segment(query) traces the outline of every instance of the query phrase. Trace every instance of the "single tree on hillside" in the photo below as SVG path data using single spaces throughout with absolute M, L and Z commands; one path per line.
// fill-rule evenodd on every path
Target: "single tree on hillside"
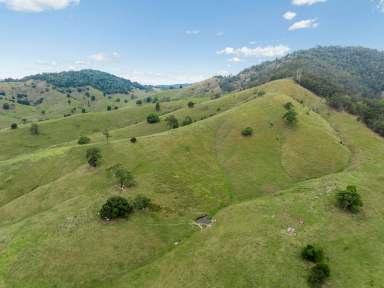
M 35 136 L 36 136 L 40 134 L 40 130 L 39 126 L 35 123 L 32 123 L 30 129 L 31 134 Z
M 193 122 L 192 118 L 190 116 L 186 116 L 184 120 L 183 121 L 182 125 L 185 126 L 192 124 Z
M 161 110 L 160 103 L 158 102 L 156 102 L 155 109 L 156 112 L 159 112 Z
M 290 109 L 284 114 L 283 119 L 285 119 L 286 123 L 291 126 L 297 123 L 298 119 L 297 118 L 297 114 L 295 110 L 294 109 Z
M 102 158 L 101 152 L 100 149 L 96 148 L 91 148 L 87 150 L 86 155 L 87 160 L 89 165 L 92 167 L 96 167 L 99 165 Z
M 128 200 L 122 197 L 116 196 L 108 199 L 107 201 L 102 207 L 99 213 L 100 217 L 104 220 L 110 220 L 120 218 L 124 218 L 128 216 L 129 214 L 133 212 L 133 209 L 131 205 L 128 201 Z
M 126 187 L 131 187 L 135 185 L 136 183 L 132 174 L 129 170 L 124 167 L 120 165 L 117 166 L 115 170 L 115 175 L 117 178 L 119 182 L 120 188 L 123 189 Z
M 195 103 L 191 101 L 189 102 L 188 103 L 188 108 L 194 108 Z
M 112 137 L 108 129 L 104 129 L 102 133 L 106 139 L 108 145 L 109 142 L 109 139 Z
M 357 191 L 357 188 L 354 186 L 349 186 L 345 189 L 347 190 L 339 191 L 336 196 L 336 197 L 338 204 L 341 209 L 349 211 L 353 213 L 358 213 L 363 205 L 363 202 L 360 195 Z
M 152 113 L 148 115 L 147 118 L 147 122 L 150 124 L 152 124 L 160 122 L 160 120 L 159 116 L 155 113 Z
M 167 126 L 172 129 L 175 129 L 179 127 L 179 123 L 177 118 L 173 115 L 170 116 L 166 118 Z

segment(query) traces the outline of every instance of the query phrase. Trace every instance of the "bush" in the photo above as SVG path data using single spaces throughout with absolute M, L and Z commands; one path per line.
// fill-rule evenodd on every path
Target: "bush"
M 112 109 L 112 108 L 109 104 L 107 107 L 107 111 L 111 111 Z
M 87 160 L 89 165 L 92 167 L 97 167 L 100 163 L 100 159 L 101 161 L 102 157 L 100 149 L 96 148 L 91 148 L 87 150 L 86 155 Z
M 186 126 L 192 124 L 193 122 L 192 118 L 190 116 L 186 116 L 182 124 L 184 126 Z
M 18 128 L 18 125 L 16 123 L 12 123 L 10 127 L 11 127 L 12 130 L 14 130 Z
M 108 199 L 107 201 L 102 207 L 99 213 L 101 218 L 105 220 L 110 220 L 114 219 L 127 217 L 131 212 L 132 214 L 133 209 L 129 202 L 124 198 L 122 197 L 116 196 Z
M 158 101 L 155 106 L 155 111 L 158 112 L 161 110 L 160 104 Z
M 242 135 L 248 137 L 246 136 L 251 136 L 253 133 L 253 129 L 251 127 L 247 127 L 242 130 Z
M 155 113 L 150 113 L 152 114 L 149 114 L 147 118 L 147 122 L 150 124 L 152 124 L 160 122 L 160 120 L 159 116 Z
M 321 287 L 324 282 L 329 278 L 330 274 L 330 269 L 328 265 L 324 263 L 319 263 L 321 264 L 316 264 L 315 266 L 311 268 L 310 274 L 308 280 L 309 284 L 313 287 Z
M 166 118 L 167 126 L 172 129 L 175 129 L 179 127 L 179 123 L 177 118 L 173 115 L 170 116 Z
M 142 105 L 142 103 L 143 105 L 142 100 L 137 100 L 136 103 L 136 105 Z
M 40 130 L 38 125 L 36 123 L 32 123 L 34 124 L 31 124 L 30 131 L 32 135 L 38 135 L 40 134 Z
M 130 137 L 130 142 L 132 143 L 136 143 L 137 142 L 137 138 L 136 137 L 132 137 L 131 139 Z
M 90 138 L 85 136 L 81 136 L 78 141 L 79 146 L 80 145 L 88 144 L 92 141 L 91 140 Z
M 148 197 L 141 195 L 137 195 L 134 200 L 133 205 L 136 210 L 144 210 L 144 209 L 149 207 L 151 203 L 151 201 Z
M 9 110 L 10 109 L 10 105 L 8 103 L 4 103 L 2 107 L 3 107 L 4 110 Z
M 354 186 L 349 186 L 343 191 L 339 191 L 336 196 L 339 207 L 344 210 L 347 210 L 353 213 L 358 213 L 363 205 L 360 194 L 357 192 L 357 188 Z
M 311 245 L 307 245 L 303 250 L 301 256 L 306 260 L 316 263 L 320 263 L 322 262 L 324 258 L 324 254 L 322 248 Z
M 292 125 L 296 124 L 298 120 L 297 119 L 297 114 L 295 110 L 291 109 L 290 109 L 284 114 L 283 119 L 285 119 L 285 120 L 287 124 L 292 126 Z
M 195 103 L 191 101 L 189 102 L 188 103 L 188 108 L 194 108 Z
M 287 110 L 294 109 L 294 104 L 293 106 L 292 102 L 287 102 L 284 106 L 285 109 Z

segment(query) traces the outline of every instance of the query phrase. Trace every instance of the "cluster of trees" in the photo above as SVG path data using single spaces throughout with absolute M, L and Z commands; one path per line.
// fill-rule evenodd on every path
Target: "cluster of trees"
M 116 196 L 109 198 L 99 211 L 100 219 L 109 221 L 120 218 L 126 218 L 135 211 L 133 210 L 141 211 L 146 209 L 151 206 L 151 199 L 143 195 L 137 195 L 132 202 L 125 198 L 120 196 Z
M 330 270 L 329 265 L 324 262 L 325 259 L 323 249 L 315 245 L 308 245 L 303 248 L 301 255 L 304 260 L 314 263 L 310 270 L 310 273 L 308 279 L 308 283 L 313 287 L 321 287 L 326 281 L 330 276 Z
M 48 82 L 52 85 L 61 88 L 65 88 L 91 86 L 107 94 L 128 93 L 134 89 L 147 89 L 138 83 L 129 81 L 129 80 L 112 75 L 101 71 L 93 70 L 87 69 L 89 70 L 73 71 L 57 73 L 47 73 L 30 76 L 24 78 L 20 81 L 35 80 L 39 80 Z

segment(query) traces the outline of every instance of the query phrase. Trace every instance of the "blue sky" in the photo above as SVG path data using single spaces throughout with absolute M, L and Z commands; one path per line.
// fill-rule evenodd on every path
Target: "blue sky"
M 11 77 L 19 77 L 35 73 L 90 68 L 102 70 L 147 84 L 192 82 L 202 80 L 217 74 L 234 74 L 245 68 L 265 60 L 274 59 L 294 50 L 309 48 L 318 45 L 356 45 L 379 49 L 384 49 L 384 0 L 141 0 L 137 1 L 127 0 L 0 0 L 0 33 L 3 37 L 0 42 L 0 78 Z

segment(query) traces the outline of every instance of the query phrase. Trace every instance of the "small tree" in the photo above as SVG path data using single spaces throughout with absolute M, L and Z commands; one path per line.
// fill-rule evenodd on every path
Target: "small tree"
M 155 109 L 156 112 L 159 112 L 161 110 L 160 103 L 158 102 L 156 102 Z
M 84 136 L 80 136 L 79 141 L 78 139 L 78 144 L 81 145 L 89 144 L 91 141 L 92 140 L 88 137 Z
M 137 138 L 135 137 L 131 137 L 130 140 L 131 143 L 136 143 L 137 142 Z
M 286 102 L 288 103 L 284 104 L 284 108 L 287 110 L 294 109 L 294 104 L 293 106 L 292 102 Z
M 107 111 L 111 111 L 112 110 L 112 106 L 108 105 L 107 107 Z
M 317 264 L 311 268 L 310 273 L 308 280 L 309 284 L 313 287 L 321 287 L 330 276 L 330 269 L 328 265 L 324 263 L 319 263 Z
M 242 130 L 242 135 L 246 137 L 252 136 L 253 132 L 253 129 L 251 127 L 247 127 Z
M 188 103 L 188 108 L 194 108 L 195 103 L 191 101 L 189 102 Z
M 109 142 L 109 139 L 112 137 L 108 129 L 104 129 L 102 133 L 105 137 L 108 145 Z
M 339 191 L 336 195 L 336 197 L 339 207 L 344 210 L 347 210 L 353 213 L 358 213 L 363 205 L 363 202 L 360 195 L 357 191 L 357 188 L 354 186 L 349 186 L 345 189 L 347 190 Z
M 296 111 L 292 110 L 294 109 L 290 109 L 284 114 L 283 119 L 285 119 L 286 123 L 291 126 L 297 123 L 298 119 L 297 121 L 297 115 Z
M 10 127 L 11 127 L 12 130 L 14 130 L 18 128 L 18 127 L 17 123 L 12 123 Z
M 128 201 L 128 200 L 122 197 L 116 196 L 108 199 L 107 201 L 102 207 L 99 213 L 101 219 L 106 220 L 110 220 L 120 218 L 124 218 L 126 217 L 133 212 L 133 209 L 131 205 Z
M 183 121 L 182 125 L 185 126 L 192 124 L 193 122 L 192 118 L 190 116 L 186 116 L 184 120 Z
M 170 116 L 166 118 L 167 126 L 172 129 L 175 129 L 179 127 L 179 123 L 177 118 L 173 115 Z
M 149 207 L 151 203 L 151 199 L 143 195 L 140 195 L 136 196 L 133 202 L 133 207 L 137 210 L 143 210 Z
M 30 129 L 31 134 L 35 136 L 39 135 L 40 134 L 40 130 L 38 125 L 36 123 L 32 123 Z
M 4 103 L 2 107 L 3 107 L 4 110 L 9 110 L 10 108 L 10 107 L 9 103 Z
M 96 167 L 99 165 L 102 158 L 101 152 L 100 149 L 96 148 L 91 148 L 87 150 L 86 155 L 87 160 L 89 165 L 92 167 Z
M 137 100 L 136 103 L 136 105 L 142 105 L 143 104 L 142 100 Z
M 118 179 L 119 183 L 121 189 L 124 189 L 126 187 L 131 187 L 135 185 L 135 181 L 133 176 L 129 170 L 124 167 L 120 165 L 118 165 L 115 170 L 115 175 Z
M 148 115 L 147 118 L 147 122 L 150 124 L 152 124 L 160 122 L 160 120 L 159 116 L 155 113 L 152 113 Z
M 315 246 L 311 245 L 307 245 L 302 251 L 301 256 L 302 254 L 303 259 L 316 263 L 318 263 L 322 262 L 324 258 L 324 254 L 322 248 Z

